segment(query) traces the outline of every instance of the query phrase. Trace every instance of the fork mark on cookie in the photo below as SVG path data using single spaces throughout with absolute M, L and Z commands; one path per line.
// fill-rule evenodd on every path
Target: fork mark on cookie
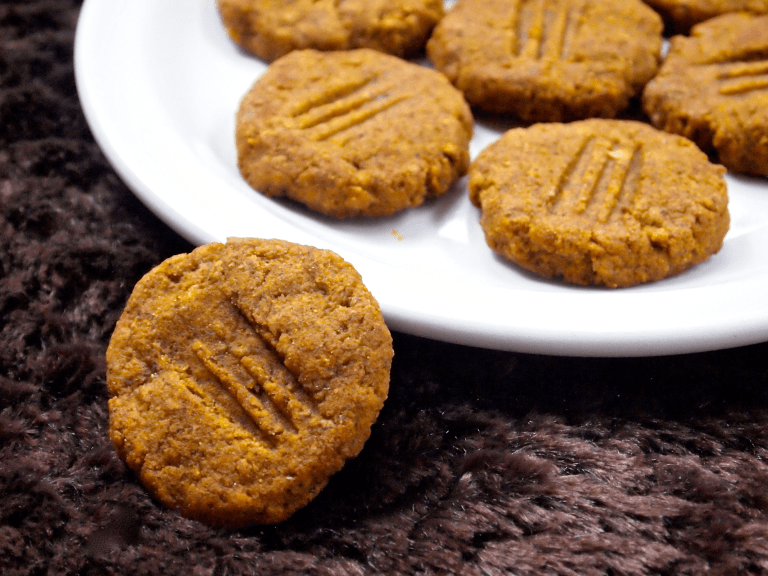
M 288 115 L 294 118 L 310 113 L 314 109 L 330 105 L 337 101 L 342 99 L 363 89 L 368 85 L 375 82 L 379 78 L 379 74 L 371 74 L 366 76 L 354 79 L 350 79 L 345 83 L 333 86 L 324 91 L 310 95 L 305 99 L 294 103 Z
M 718 90 L 721 95 L 730 96 L 745 94 L 751 92 L 768 89 L 768 61 L 763 60 L 759 61 L 736 61 L 719 63 L 714 65 L 717 70 L 716 78 L 719 86 Z
M 574 7 L 563 10 L 554 10 L 548 9 L 546 0 L 531 0 L 520 5 L 517 26 L 517 40 L 514 52 L 516 56 L 526 59 L 547 59 L 554 60 L 564 58 L 569 48 L 574 34 L 575 24 L 577 19 L 573 18 Z
M 378 74 L 366 78 L 362 78 L 331 90 L 330 93 L 304 101 L 296 107 L 291 115 L 299 129 L 307 131 L 308 138 L 317 141 L 327 140 L 340 133 L 362 124 L 394 105 L 410 96 L 393 93 L 397 87 L 391 82 L 380 82 Z
M 252 350 L 243 346 L 232 346 L 219 342 L 209 345 L 197 339 L 192 345 L 193 351 L 223 390 L 239 405 L 257 427 L 273 444 L 288 434 L 297 434 L 303 425 L 317 413 L 313 400 L 297 385 L 290 386 L 294 377 L 286 370 L 280 370 L 286 374 L 272 374 L 269 365 L 252 354 Z
M 582 144 L 571 160 L 564 168 L 557 183 L 547 195 L 546 200 L 551 214 L 557 211 L 566 214 L 591 214 L 599 221 L 605 223 L 610 218 L 623 195 L 634 189 L 637 175 L 640 169 L 640 156 L 637 148 L 630 148 L 605 138 L 590 136 Z
M 606 172 L 610 175 L 606 185 L 604 199 L 597 219 L 603 223 L 607 222 L 623 198 L 630 199 L 635 189 L 642 165 L 642 155 L 638 146 L 632 148 L 616 145 L 609 153 L 611 167 Z
M 568 162 L 563 169 L 557 182 L 546 195 L 546 202 L 552 214 L 557 207 L 567 203 L 568 198 L 572 195 L 567 193 L 571 186 L 570 183 L 576 180 L 576 175 L 583 173 L 585 166 L 589 161 L 592 155 L 592 150 L 596 139 L 593 135 L 585 140 L 575 154 Z
M 274 410 L 268 410 L 259 394 L 259 390 L 254 390 L 254 382 L 248 378 L 243 377 L 242 373 L 231 366 L 231 358 L 223 357 L 199 340 L 192 344 L 193 351 L 223 390 L 229 394 L 245 412 L 256 426 L 262 432 L 274 443 L 286 430 L 284 419 L 279 417 Z M 225 362 L 230 365 L 225 367 Z
M 300 128 L 306 130 L 310 129 L 356 110 L 375 100 L 379 99 L 386 95 L 393 87 L 377 83 L 372 86 L 366 84 L 365 88 L 348 94 L 341 98 L 322 104 L 307 111 L 306 113 L 296 116 Z
M 332 116 L 327 120 L 313 126 L 309 132 L 309 137 L 317 141 L 327 140 L 340 133 L 365 123 L 391 107 L 409 98 L 408 94 L 392 94 L 387 90 L 383 90 L 377 93 L 368 94 L 363 98 L 356 99 L 352 102 L 339 106 L 339 114 Z

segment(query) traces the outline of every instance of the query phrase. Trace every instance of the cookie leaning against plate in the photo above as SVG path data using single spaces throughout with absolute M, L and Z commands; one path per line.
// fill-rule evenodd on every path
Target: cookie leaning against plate
M 693 140 L 706 152 L 716 151 L 719 161 L 731 171 L 768 176 L 768 16 L 756 16 L 742 13 L 724 15 L 695 26 L 690 37 L 676 36 L 672 38 L 668 55 L 657 76 L 646 86 L 643 96 L 643 106 L 653 125 L 666 131 L 681 134 Z
M 432 29 L 444 14 L 443 0 L 346 0 L 342 2 L 330 0 L 217 0 L 217 6 L 224 25 L 233 41 L 246 50 L 267 61 L 271 61 L 296 49 L 343 50 L 366 47 L 403 57 L 413 56 L 422 50 Z
M 755 14 L 763 14 L 768 12 L 768 0 L 643 0 L 662 16 L 666 24 L 668 33 L 687 34 L 694 25 L 724 14 L 738 12 L 747 12 Z
M 639 0 L 459 0 L 436 27 L 427 45 L 427 57 L 462 91 L 472 106 L 488 112 L 510 114 L 525 122 L 570 120 L 591 117 L 613 117 L 623 110 L 657 71 L 662 43 L 662 21 L 656 13 Z
M 481 208 L 481 224 L 489 247 L 506 258 L 539 275 L 578 284 L 624 287 L 661 279 L 679 273 L 719 251 L 729 226 L 728 199 L 723 167 L 712 163 L 692 142 L 680 136 L 665 133 L 640 122 L 600 119 L 594 119 L 565 124 L 542 124 L 510 130 L 479 154 L 470 168 L 469 191 L 472 202 Z
M 165 261 L 138 282 L 115 329 L 107 351 L 107 382 L 112 397 L 109 402 L 110 435 L 118 452 L 158 501 L 202 522 L 230 527 L 279 522 L 310 501 L 348 458 L 358 455 L 387 396 L 393 344 L 378 305 L 353 267 L 331 252 L 281 241 L 237 239 L 223 244 L 209 244 Z
M 336 217 L 385 216 L 423 203 L 425 199 L 443 194 L 457 178 L 465 174 L 469 164 L 469 142 L 472 136 L 473 120 L 469 107 L 461 94 L 438 72 L 373 50 L 362 49 L 342 52 L 295 51 L 274 62 L 243 98 L 236 116 L 236 142 L 239 169 L 245 180 L 256 190 L 270 197 L 286 197 L 302 203 L 315 211 Z

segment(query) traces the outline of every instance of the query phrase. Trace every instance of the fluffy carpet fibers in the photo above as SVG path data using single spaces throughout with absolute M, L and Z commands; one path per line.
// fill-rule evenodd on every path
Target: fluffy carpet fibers
M 5 0 L 0 7 L 0 575 L 66 574 L 311 575 L 411 574 L 628 575 L 768 574 L 768 345 L 684 356 L 637 359 L 576 359 L 485 351 L 396 334 L 391 394 L 363 452 L 338 474 L 314 502 L 281 525 L 229 532 L 184 519 L 154 502 L 116 455 L 109 441 L 104 353 L 112 329 L 137 278 L 166 257 L 192 248 L 145 210 L 116 176 L 91 138 L 80 109 L 73 80 L 72 41 L 80 4 L 75 0 Z

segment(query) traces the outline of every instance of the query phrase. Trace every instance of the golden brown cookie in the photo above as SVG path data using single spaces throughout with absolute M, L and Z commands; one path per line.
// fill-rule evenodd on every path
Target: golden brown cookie
M 344 50 L 367 47 L 402 57 L 413 56 L 422 50 L 432 29 L 444 14 L 442 0 L 346 0 L 342 2 L 330 0 L 217 0 L 217 6 L 224 25 L 232 39 L 244 49 L 267 61 L 271 61 L 295 49 Z
M 723 167 L 712 163 L 693 143 L 682 137 L 661 132 L 645 124 L 632 121 L 594 119 L 565 124 L 542 124 L 510 130 L 479 154 L 470 168 L 469 189 L 471 201 L 482 209 L 481 224 L 490 248 L 522 267 L 547 278 L 559 278 L 575 284 L 624 287 L 657 280 L 680 273 L 719 250 L 729 226 L 728 200 Z
M 650 6 L 656 10 L 664 19 L 668 33 L 686 34 L 696 24 L 723 14 L 737 12 L 747 12 L 755 14 L 763 14 L 768 12 L 768 0 L 643 0 Z
M 274 62 L 243 98 L 236 119 L 236 142 L 240 172 L 253 188 L 270 197 L 288 197 L 324 214 L 337 217 L 382 216 L 422 204 L 426 198 L 440 196 L 467 170 L 469 163 L 469 142 L 472 136 L 473 120 L 468 106 L 461 94 L 438 72 L 373 50 L 361 49 L 343 52 L 294 51 Z
M 107 352 L 107 381 L 110 392 L 110 435 L 118 453 L 159 501 L 193 519 L 229 527 L 278 522 L 309 502 L 348 459 L 360 453 L 387 395 L 392 354 L 392 341 L 377 304 L 353 267 L 331 252 L 275 240 L 236 239 L 223 244 L 211 244 L 166 260 L 138 282 L 116 327 Z
M 658 15 L 639 0 L 458 0 L 435 29 L 427 45 L 427 57 L 460 89 L 473 107 L 495 113 L 512 114 L 524 122 L 568 120 L 591 117 L 615 117 L 657 72 L 662 42 L 662 22 Z
M 768 177 L 768 16 L 755 16 L 741 13 L 721 16 L 695 26 L 690 37 L 677 36 L 672 38 L 669 51 L 657 77 L 648 84 L 643 94 L 643 107 L 655 127 L 688 137 L 709 153 L 716 152 L 720 162 L 732 171 Z

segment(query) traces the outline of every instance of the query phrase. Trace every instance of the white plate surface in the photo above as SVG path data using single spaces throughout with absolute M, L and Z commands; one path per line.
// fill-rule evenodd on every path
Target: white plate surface
M 237 49 L 223 31 L 213 0 L 85 0 L 78 25 L 75 49 L 76 80 L 82 105 L 97 142 L 134 193 L 176 231 L 197 245 L 233 237 L 278 238 L 334 250 L 355 266 L 379 302 L 391 329 L 441 340 L 491 348 L 561 355 L 606 356 L 637 356 L 691 352 L 725 348 L 768 340 L 768 181 L 728 175 L 732 224 L 721 252 L 678 277 L 630 289 L 613 290 L 574 287 L 538 279 L 495 257 L 487 247 L 478 224 L 479 212 L 468 201 L 464 179 L 444 197 L 419 208 L 382 220 L 336 221 L 317 216 L 287 203 L 273 201 L 251 190 L 238 175 L 234 143 L 234 115 L 240 99 L 265 68 L 265 64 Z M 473 157 L 506 127 L 477 123 L 471 149 Z

